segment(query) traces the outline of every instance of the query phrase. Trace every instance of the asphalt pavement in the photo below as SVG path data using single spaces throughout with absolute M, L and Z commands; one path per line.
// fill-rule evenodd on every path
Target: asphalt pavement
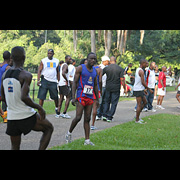
M 136 100 L 135 99 L 131 101 L 120 101 L 118 104 L 115 115 L 114 116 L 114 121 L 110 123 L 101 120 L 95 122 L 95 126 L 99 129 L 95 130 L 91 130 L 91 133 L 95 133 L 98 131 L 100 131 L 113 126 L 131 121 L 132 121 L 135 115 L 134 108 L 136 104 Z M 54 146 L 60 145 L 65 143 L 65 135 L 69 128 L 72 120 L 75 116 L 75 111 L 71 111 L 67 113 L 71 116 L 71 119 L 55 118 L 55 114 L 51 115 L 47 115 L 47 119 L 53 124 L 54 128 L 54 132 L 53 132 L 51 140 L 47 149 L 48 149 Z M 140 117 L 142 118 L 153 114 L 163 113 L 167 113 L 176 114 L 180 115 L 180 110 L 176 107 L 180 105 L 175 98 L 176 92 L 168 92 L 164 99 L 163 105 L 161 106 L 165 107 L 165 110 L 156 109 L 158 110 L 155 113 L 151 112 L 142 112 Z M 27 136 L 22 135 L 21 150 L 37 150 L 39 146 L 39 143 L 42 133 L 40 132 L 31 131 Z M 11 147 L 10 140 L 9 136 L 5 133 L 7 125 L 8 124 L 0 123 L 0 150 L 10 150 Z M 83 118 L 82 119 L 73 131 L 72 136 L 73 139 L 77 139 L 83 137 L 84 137 Z M 156 106 L 156 100 L 154 100 L 153 105 Z

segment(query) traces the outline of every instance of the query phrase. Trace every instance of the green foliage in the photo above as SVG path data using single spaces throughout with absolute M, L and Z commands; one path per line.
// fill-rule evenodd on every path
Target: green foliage
M 55 53 L 54 57 L 60 60 L 64 60 L 64 59 L 67 54 L 72 56 L 76 60 L 78 65 L 81 59 L 86 58 L 87 54 L 91 51 L 91 36 L 89 30 L 78 30 L 77 48 L 76 52 L 74 51 L 73 36 L 73 30 L 47 30 L 47 41 L 45 44 L 45 34 L 46 30 L 0 30 L 0 62 L 4 61 L 3 60 L 2 55 L 5 50 L 11 51 L 12 47 L 17 46 L 23 46 L 26 51 L 26 58 L 25 67 L 37 67 L 42 59 L 47 56 L 47 49 L 52 48 L 54 49 Z M 145 58 L 150 61 L 155 61 L 160 67 L 163 65 L 175 67 L 180 68 L 180 30 L 145 30 L 144 40 L 142 45 L 140 45 L 140 30 L 131 30 L 131 34 L 128 34 L 126 45 L 126 49 L 125 53 L 121 55 L 117 49 L 117 31 L 112 29 L 112 39 L 110 56 L 115 55 L 117 58 L 117 63 L 124 68 L 130 62 L 132 62 L 134 67 L 137 67 L 141 58 Z M 98 31 L 96 31 L 96 50 L 97 58 L 99 63 L 101 62 L 101 58 L 105 52 L 105 45 L 103 35 L 104 37 L 103 30 L 101 33 L 100 41 L 98 41 Z

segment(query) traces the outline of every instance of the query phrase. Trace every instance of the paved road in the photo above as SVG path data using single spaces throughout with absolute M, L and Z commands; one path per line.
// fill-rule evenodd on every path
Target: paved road
M 92 133 L 123 123 L 130 121 L 132 121 L 134 116 L 135 116 L 134 107 L 136 103 L 135 99 L 132 101 L 122 101 L 118 103 L 117 109 L 114 117 L 114 121 L 112 123 L 108 123 L 103 121 L 96 121 L 95 126 L 99 127 L 97 128 L 99 129 L 92 131 L 91 129 L 91 133 Z M 68 112 L 68 113 L 72 118 L 70 119 L 61 119 L 63 118 L 56 119 L 54 116 L 56 115 L 47 115 L 47 117 L 52 123 L 54 127 L 54 131 L 49 145 L 48 148 L 55 146 L 60 145 L 65 143 L 65 134 L 69 128 L 72 119 L 75 115 L 75 111 Z M 141 113 L 141 118 L 152 114 L 165 113 L 179 114 L 180 116 L 180 111 L 177 107 L 179 104 L 175 98 L 176 92 L 168 92 L 164 100 L 163 105 L 166 109 L 164 110 L 160 110 L 158 109 L 156 113 L 149 112 L 145 112 Z M 39 145 L 39 141 L 41 136 L 41 132 L 37 132 L 31 131 L 32 132 L 25 136 L 22 135 L 22 139 L 21 148 L 23 150 L 37 150 Z M 5 134 L 6 127 L 7 125 L 3 123 L 0 123 L 0 150 L 9 150 L 10 148 L 10 141 L 9 136 Z M 84 137 L 83 120 L 81 120 L 81 121 L 77 126 L 73 132 L 73 139 L 78 139 L 76 138 Z M 153 104 L 155 108 L 156 102 L 156 101 L 155 100 Z

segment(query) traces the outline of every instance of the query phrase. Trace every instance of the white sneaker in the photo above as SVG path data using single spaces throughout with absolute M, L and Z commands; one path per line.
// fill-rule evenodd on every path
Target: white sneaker
M 160 105 L 156 105 L 156 109 L 158 109 Z
M 65 136 L 66 143 L 71 143 L 72 141 L 72 135 L 67 133 Z
M 145 108 L 141 111 L 143 112 L 147 112 L 148 110 L 149 109 Z
M 89 145 L 94 146 L 96 145 L 89 140 L 85 140 L 84 145 Z
M 157 111 L 155 109 L 152 109 L 148 111 L 155 112 Z
M 61 117 L 68 119 L 70 119 L 72 117 L 70 116 L 66 113 L 67 114 L 61 114 L 60 113 Z
M 96 130 L 97 128 L 98 127 L 92 126 L 91 125 L 91 130 Z
M 165 108 L 160 105 L 159 108 L 160 109 L 164 110 Z
M 60 115 L 56 114 L 55 117 L 56 118 L 60 118 Z
M 96 116 L 96 120 L 101 120 L 101 117 Z
M 135 123 L 144 124 L 140 119 L 139 121 L 135 121 Z

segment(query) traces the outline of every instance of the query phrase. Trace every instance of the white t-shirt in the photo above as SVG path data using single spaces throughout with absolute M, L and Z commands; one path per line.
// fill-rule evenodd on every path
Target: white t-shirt
M 69 81 L 73 81 L 74 79 L 76 69 L 71 63 L 68 67 Z
M 102 77 L 102 87 L 106 87 L 106 83 L 107 75 L 105 73 Z M 98 66 L 102 69 L 104 69 L 106 66 L 102 64 L 101 64 Z
M 180 82 L 180 78 L 179 76 L 178 85 Z M 178 88 L 178 91 L 180 91 L 180 85 Z
M 43 61 L 41 61 L 43 64 L 43 69 L 41 73 L 43 76 L 44 74 L 44 78 L 49 81 L 52 82 L 57 82 L 57 71 L 56 69 L 59 64 L 59 60 L 55 58 L 54 58 L 51 60 L 47 59 L 49 58 L 47 57 L 41 60 Z
M 62 70 L 64 65 L 66 64 L 67 66 L 67 63 L 63 63 L 61 66 L 60 73 L 60 82 L 59 80 L 58 86 L 65 86 L 66 85 L 66 81 L 62 75 Z M 69 85 L 69 73 L 70 72 L 66 73 L 66 77 L 68 81 L 68 87 Z
M 155 75 L 155 71 L 150 69 L 147 69 L 146 71 L 146 75 L 147 79 L 146 77 L 146 83 L 148 87 L 154 89 L 155 87 L 155 81 L 156 83 Z
M 141 68 L 137 68 L 135 75 L 135 81 L 133 89 L 133 91 L 142 91 L 146 88 L 142 85 L 141 78 L 139 75 L 139 70 L 143 70 L 142 71 L 144 70 Z

